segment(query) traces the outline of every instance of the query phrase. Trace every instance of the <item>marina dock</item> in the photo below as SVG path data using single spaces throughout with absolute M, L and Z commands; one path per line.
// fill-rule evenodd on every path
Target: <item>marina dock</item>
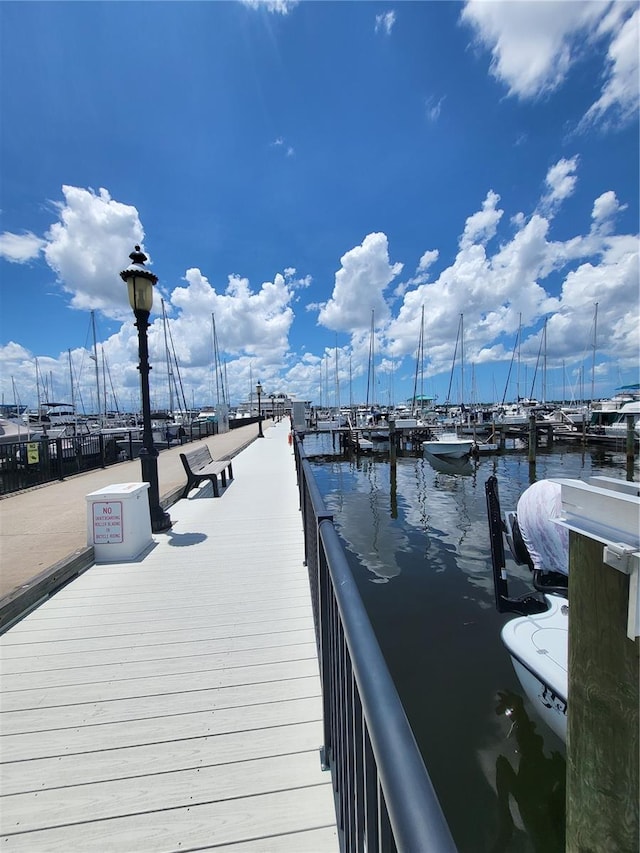
M 172 529 L 154 536 L 154 546 L 133 562 L 94 564 L 0 637 L 2 704 L 0 718 L 1 831 L 3 850 L 157 851 L 207 849 L 274 851 L 331 851 L 339 849 L 331 776 L 322 771 L 319 750 L 323 740 L 321 691 L 296 477 L 287 421 L 281 421 L 234 457 L 234 479 L 217 499 L 208 484 L 171 506 Z M 101 472 L 114 481 L 114 469 Z

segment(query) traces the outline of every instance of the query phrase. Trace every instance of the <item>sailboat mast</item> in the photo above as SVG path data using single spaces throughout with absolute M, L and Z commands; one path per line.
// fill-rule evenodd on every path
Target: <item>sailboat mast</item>
M 597 335 L 597 326 L 598 304 L 596 301 L 595 305 L 594 320 L 594 328 L 593 347 L 592 360 L 591 383 L 591 401 L 593 404 L 595 385 L 595 365 L 596 357 Z
M 35 361 L 36 387 L 37 397 L 37 416 L 39 420 L 42 413 L 42 404 L 40 386 L 39 366 L 38 359 L 36 356 Z
M 164 300 L 162 297 L 161 302 L 163 322 L 163 328 L 165 347 L 165 353 L 167 374 L 169 391 L 168 400 L 168 414 L 173 414 L 173 398 L 172 377 L 172 373 L 169 347 L 167 331 L 167 319 Z
M 215 378 L 216 398 L 216 405 L 219 405 L 220 401 L 219 396 L 219 390 L 216 355 L 216 341 L 215 318 L 214 312 L 211 316 L 212 322 L 212 367 Z
M 97 351 L 96 331 L 95 322 L 95 313 L 92 309 L 91 313 L 91 317 L 93 341 L 93 360 L 95 365 L 97 396 L 97 414 L 99 421 L 101 418 L 101 395 L 100 390 L 99 369 Z
M 336 402 L 336 409 L 339 416 L 340 410 L 340 393 L 339 378 L 338 355 L 338 348 L 337 335 L 336 333 L 335 342 L 335 380 Z
M 461 345 L 461 404 L 464 405 L 465 398 L 464 391 L 464 371 L 465 367 L 464 350 L 464 332 L 463 319 L 463 315 L 461 312 L 460 319 Z
M 424 305 L 421 306 L 421 323 L 419 355 L 420 359 L 420 386 L 421 404 L 420 408 L 422 417 L 423 413 L 424 405 Z
M 370 343 L 369 350 L 369 359 L 367 377 L 366 407 L 369 408 L 370 396 L 370 389 L 371 391 L 371 403 L 374 403 L 373 397 L 375 384 L 374 371 L 374 312 L 372 309 L 371 316 Z
M 547 398 L 547 319 L 545 318 L 543 330 L 543 340 L 544 344 L 543 357 L 543 390 L 542 403 L 546 404 Z
M 520 385 L 521 347 L 521 327 L 522 321 L 520 312 L 519 316 L 518 337 L 517 362 L 517 402 L 521 401 L 520 400 Z
M 105 422 L 107 421 L 108 413 L 107 391 L 106 378 L 106 366 L 105 359 L 104 346 L 101 346 L 102 367 L 103 375 L 104 402 L 104 414 Z

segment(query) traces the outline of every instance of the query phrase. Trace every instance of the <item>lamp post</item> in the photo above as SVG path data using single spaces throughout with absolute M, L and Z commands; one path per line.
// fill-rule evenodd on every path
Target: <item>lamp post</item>
M 260 381 L 256 386 L 256 390 L 258 401 L 258 427 L 259 425 L 258 433 L 258 437 L 264 438 L 262 427 L 261 401 L 262 387 Z
M 275 424 L 276 419 L 275 414 L 275 405 L 276 395 L 272 393 L 272 394 L 269 395 L 271 400 L 272 406 L 272 420 Z
M 148 491 L 152 532 L 157 532 L 169 529 L 172 524 L 170 517 L 162 508 L 160 504 L 157 460 L 158 452 L 154 445 L 152 432 L 149 384 L 149 373 L 151 369 L 149 363 L 147 330 L 149 326 L 149 317 L 153 302 L 153 288 L 157 282 L 157 276 L 144 267 L 147 257 L 136 244 L 134 252 L 129 255 L 132 262 L 128 268 L 120 272 L 120 278 L 127 283 L 129 299 L 136 321 L 138 332 L 139 369 L 140 373 L 143 426 L 143 445 L 139 453 L 143 481 L 149 483 Z

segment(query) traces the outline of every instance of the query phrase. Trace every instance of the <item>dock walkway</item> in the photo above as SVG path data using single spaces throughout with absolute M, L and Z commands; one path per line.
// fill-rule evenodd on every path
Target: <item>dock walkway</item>
M 215 499 L 208 483 L 171 507 L 172 530 L 154 535 L 154 546 L 134 562 L 94 565 L 0 637 L 0 830 L 3 851 L 155 852 L 209 850 L 317 853 L 339 850 L 331 778 L 321 770 L 319 750 L 322 740 L 320 683 L 294 462 L 288 441 L 288 422 L 281 422 L 234 458 L 234 481 Z

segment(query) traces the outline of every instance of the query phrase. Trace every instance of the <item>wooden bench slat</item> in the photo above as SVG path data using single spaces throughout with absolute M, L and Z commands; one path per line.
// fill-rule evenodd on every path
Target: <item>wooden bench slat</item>
M 184 498 L 188 496 L 189 491 L 203 481 L 207 479 L 211 481 L 215 498 L 219 496 L 218 476 L 220 476 L 223 488 L 227 486 L 227 471 L 229 480 L 233 480 L 232 460 L 228 458 L 213 460 L 208 446 L 204 446 L 188 452 L 179 454 L 187 475 L 187 483 L 182 496 Z

